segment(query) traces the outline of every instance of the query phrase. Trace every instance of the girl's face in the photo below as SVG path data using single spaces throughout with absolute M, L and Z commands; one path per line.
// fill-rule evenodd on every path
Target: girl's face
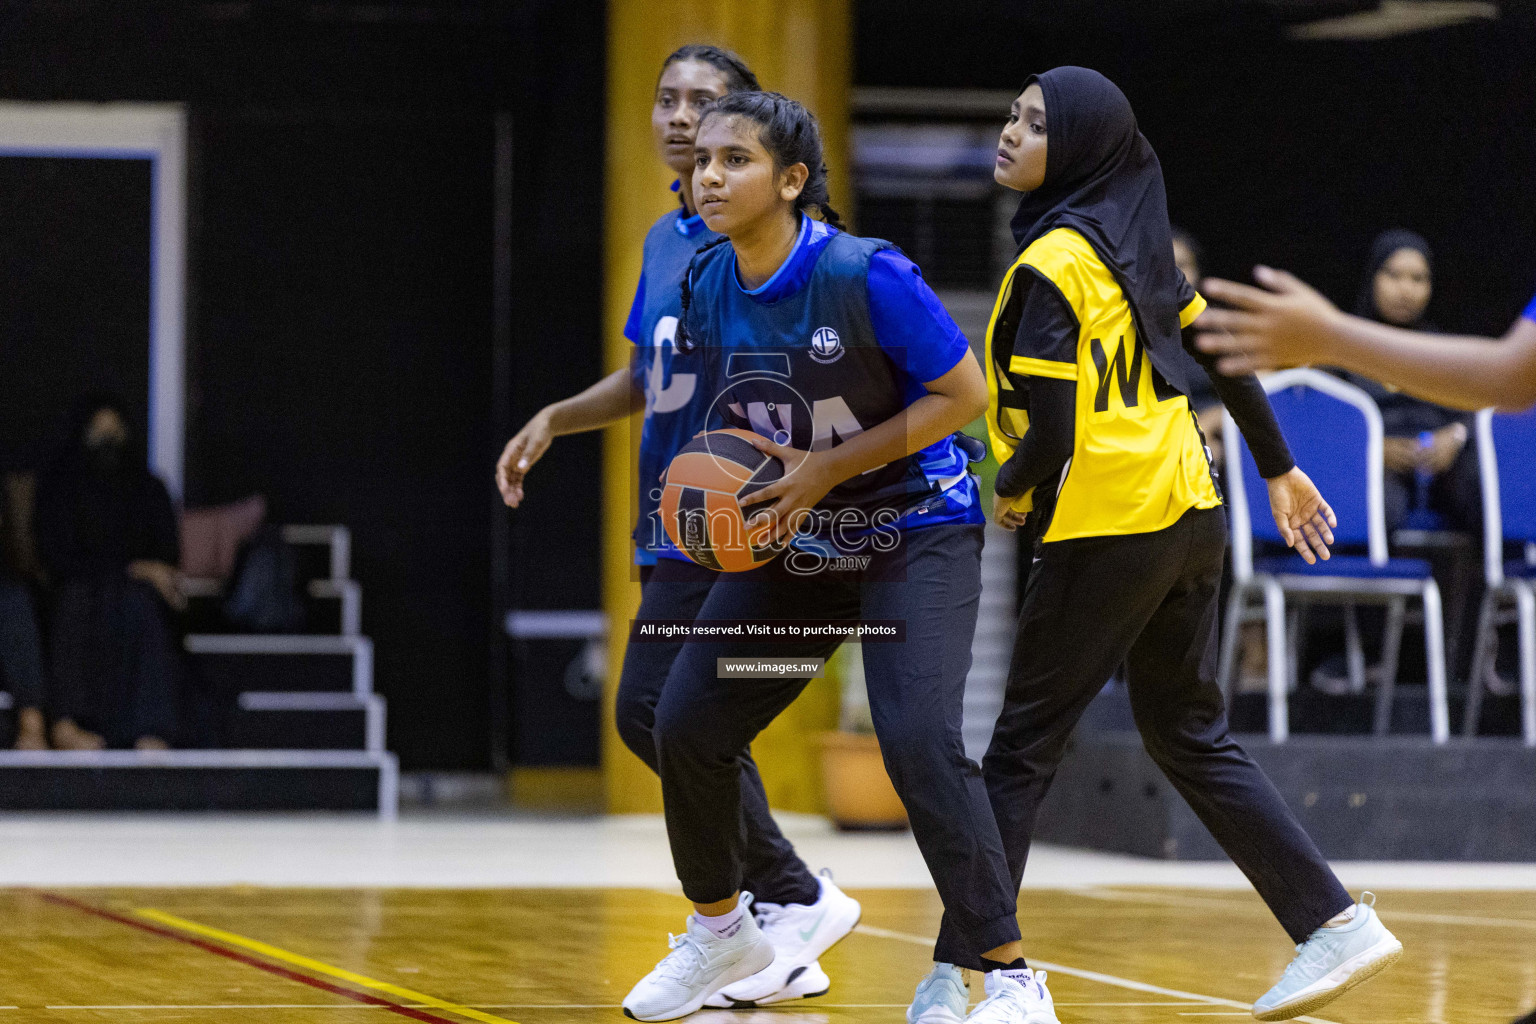
M 1043 93 L 1038 83 L 1031 83 L 1013 103 L 1008 119 L 1002 131 L 994 169 L 994 178 L 1000 184 L 1017 191 L 1028 192 L 1038 189 L 1045 181 L 1047 149 L 1046 115 Z
M 694 142 L 698 125 L 704 111 L 729 91 L 725 75 L 711 64 L 697 60 L 678 60 L 665 68 L 658 83 L 651 118 L 653 133 L 661 156 L 671 170 L 684 177 L 692 170 Z
M 793 205 L 807 181 L 808 167 L 800 162 L 779 170 L 760 140 L 758 124 L 744 117 L 719 115 L 708 118 L 699 130 L 694 150 L 692 187 L 695 207 L 711 231 L 734 238 L 771 217 L 793 212 Z
M 1395 325 L 1406 325 L 1415 322 L 1423 313 L 1431 297 L 1431 276 L 1429 264 L 1422 252 L 1412 248 L 1401 248 L 1392 254 L 1374 276 L 1373 289 L 1376 306 L 1383 320 Z

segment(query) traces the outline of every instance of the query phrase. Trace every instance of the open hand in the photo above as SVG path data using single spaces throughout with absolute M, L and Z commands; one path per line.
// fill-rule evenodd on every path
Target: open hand
M 814 515 L 812 510 L 839 481 L 828 472 L 824 454 L 784 447 L 756 433 L 747 438 L 760 452 L 780 458 L 784 465 L 784 474 L 780 479 L 751 494 L 746 508 L 752 544 L 764 546 L 786 543 L 806 516 Z
M 1327 350 L 1325 339 L 1331 321 L 1339 315 L 1337 308 L 1315 289 L 1285 271 L 1259 266 L 1253 272 L 1263 289 L 1212 277 L 1201 283 L 1201 293 L 1232 308 L 1208 308 L 1195 323 L 1198 334 L 1197 344 L 1203 351 L 1221 356 L 1217 366 L 1224 375 L 1237 376 L 1263 369 L 1305 365 L 1326 360 Z
M 553 436 L 547 415 L 542 411 L 529 420 L 527 424 L 507 443 L 496 465 L 495 478 L 497 486 L 506 505 L 513 508 L 518 508 L 524 496 L 523 480 L 527 472 L 549 447 Z
M 1319 557 L 1326 561 L 1330 556 L 1328 546 L 1335 540 L 1330 528 L 1338 525 L 1336 517 L 1309 477 L 1296 466 L 1284 475 L 1267 480 L 1272 512 L 1282 538 L 1309 564 L 1315 564 Z

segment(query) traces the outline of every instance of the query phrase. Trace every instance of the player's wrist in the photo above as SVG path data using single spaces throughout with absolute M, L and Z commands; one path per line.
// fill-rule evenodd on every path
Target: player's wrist
M 800 467 L 801 471 L 807 473 L 811 485 L 822 491 L 823 495 L 849 476 L 854 475 L 850 473 L 845 476 L 838 475 L 842 470 L 841 461 L 833 451 L 809 452 Z
M 529 427 L 552 436 L 558 436 L 565 433 L 574 432 L 574 425 L 570 423 L 570 410 L 565 400 L 543 407 L 529 420 Z
M 1266 483 L 1272 491 L 1278 487 L 1283 487 L 1299 476 L 1299 468 L 1293 461 L 1290 466 L 1282 472 L 1271 475 L 1265 477 Z
M 842 445 L 828 450 L 808 452 L 799 470 L 807 473 L 820 485 L 825 485 L 827 490 L 861 472 L 857 466 L 849 466 Z
M 1330 305 L 1316 333 L 1317 339 L 1326 339 L 1326 344 L 1319 340 L 1312 343 L 1316 350 L 1314 361 L 1323 362 L 1369 376 L 1374 371 L 1371 362 L 1372 343 L 1369 336 L 1372 331 L 1382 326 L 1360 317 L 1354 316 Z

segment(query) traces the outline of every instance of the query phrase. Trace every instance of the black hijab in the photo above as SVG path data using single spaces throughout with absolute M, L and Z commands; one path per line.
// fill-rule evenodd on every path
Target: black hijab
M 1411 396 L 1358 373 L 1334 369 L 1336 375 L 1362 389 L 1375 400 L 1380 410 L 1386 435 L 1390 437 L 1413 437 L 1427 430 L 1435 430 L 1459 420 L 1470 422 L 1468 416 Z M 1406 248 L 1420 252 L 1433 272 L 1434 261 L 1428 242 L 1417 233 L 1403 229 L 1391 229 L 1381 233 L 1374 240 L 1354 309 L 1358 316 L 1386 323 L 1375 301 L 1374 278 L 1383 266 L 1398 250 Z M 1439 329 L 1422 313 L 1408 325 L 1394 325 L 1408 330 L 1437 333 Z
M 1397 228 L 1385 231 L 1378 235 L 1372 244 L 1369 258 L 1354 308 L 1354 314 L 1383 323 L 1383 317 L 1376 303 L 1374 291 L 1374 278 L 1387 261 L 1400 249 L 1410 249 L 1421 252 L 1433 275 L 1434 262 L 1432 252 L 1426 240 L 1420 235 L 1409 230 Z M 1408 330 L 1433 331 L 1437 329 L 1424 318 L 1427 307 L 1412 324 L 1396 325 Z
M 1174 262 L 1163 175 L 1155 151 L 1139 131 L 1131 106 L 1119 88 L 1097 71 L 1066 65 L 1027 79 L 1024 88 L 1038 82 L 1044 95 L 1047 126 L 1046 178 L 1040 188 L 1023 196 L 1011 226 L 1020 251 L 1053 229 L 1067 227 L 1083 235 L 1113 275 L 1129 303 L 1138 334 L 1156 369 L 1166 380 L 1187 393 L 1181 353 L 1179 314 L 1193 293 Z
M 131 561 L 147 558 L 174 564 L 180 559 L 175 511 L 164 485 L 145 467 L 143 451 L 124 400 L 108 392 L 98 392 L 84 396 L 69 412 L 67 437 L 52 465 L 40 476 L 34 519 L 39 555 L 55 583 L 104 572 L 118 573 Z M 85 440 L 91 420 L 102 410 L 115 411 L 128 429 L 128 439 L 115 446 L 87 445 Z

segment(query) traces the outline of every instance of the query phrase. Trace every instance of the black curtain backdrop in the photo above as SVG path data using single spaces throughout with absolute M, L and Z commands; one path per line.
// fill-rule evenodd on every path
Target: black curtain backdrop
M 1166 4 L 1096 3 L 1008 4 L 963 0 L 937 8 L 917 0 L 858 4 L 856 82 L 868 86 L 1017 88 L 1027 75 L 1063 63 L 1100 69 L 1124 89 L 1165 168 L 1172 217 L 1196 236 L 1207 252 L 1207 271 L 1246 278 L 1255 261 L 1292 269 L 1342 303 L 1352 302 L 1369 243 L 1379 230 L 1400 224 L 1425 234 L 1437 251 L 1437 283 L 1430 316 L 1447 329 L 1502 334 L 1536 289 L 1536 204 L 1530 197 L 1536 170 L 1536 16 L 1528 0 L 1503 2 L 1503 18 L 1371 42 L 1288 41 L 1262 3 L 1173 0 Z
M 82 392 L 96 388 L 115 388 L 124 397 L 142 452 L 148 410 L 151 186 L 151 166 L 148 160 L 0 157 L 0 376 L 0 470 L 34 471 L 45 466 L 65 439 L 64 413 Z
M 475 768 L 490 764 L 489 688 L 494 616 L 490 572 L 496 413 L 519 424 L 540 405 L 590 384 L 600 372 L 604 4 L 598 0 L 352 5 L 75 2 L 0 6 L 0 98 L 186 102 L 191 116 L 187 489 L 190 502 L 224 501 L 260 489 L 286 522 L 344 522 L 354 530 L 356 574 L 365 587 L 364 627 L 377 643 L 377 687 L 391 702 L 389 741 L 408 768 Z M 865 85 L 1013 88 L 1030 72 L 1067 62 L 1099 67 L 1124 87 L 1165 165 L 1174 217 L 1202 240 L 1210 270 L 1234 276 L 1259 259 L 1294 269 L 1342 301 L 1352 296 L 1366 245 L 1380 228 L 1398 224 L 1424 232 L 1441 255 L 1433 319 L 1451 329 L 1501 333 L 1536 287 L 1536 207 L 1527 194 L 1536 166 L 1536 36 L 1529 4 L 1504 4 L 1504 19 L 1372 43 L 1287 42 L 1258 3 L 1026 4 L 884 0 L 856 5 L 856 82 Z M 595 608 L 600 601 L 598 440 L 564 439 L 541 464 L 526 508 L 511 518 L 511 603 L 520 608 Z M 134 332 L 147 316 L 142 255 L 131 238 L 148 210 L 126 202 L 114 224 L 65 237 L 54 265 L 89 268 L 108 244 L 124 251 L 124 263 L 91 272 L 90 310 L 33 316 L 62 338 L 86 320 Z M 512 369 L 500 411 L 491 374 L 493 117 L 513 115 Z M 539 760 L 590 755 L 590 707 L 553 717 L 513 706 L 538 722 Z M 28 421 L 4 419 L 6 453 L 35 450 Z M 80 382 L 143 390 L 128 362 Z M 137 187 L 123 180 L 70 191 L 124 197 Z
M 491 592 L 492 466 L 505 438 L 494 436 L 494 395 L 510 396 L 501 417 L 520 424 L 541 403 L 587 386 L 600 371 L 601 196 L 604 5 L 598 0 L 355 4 L 126 4 L 82 2 L 0 7 L 0 99 L 185 102 L 190 112 L 187 487 L 188 504 L 215 503 L 263 491 L 282 522 L 346 523 L 354 536 L 354 575 L 364 586 L 363 627 L 376 644 L 376 688 L 389 699 L 389 744 L 407 768 L 468 769 L 490 766 L 489 679 L 496 613 Z M 594 607 L 598 604 L 598 449 L 590 442 L 563 445 L 539 466 L 539 502 L 513 521 L 515 559 L 512 600 L 528 607 Z M 148 214 L 145 195 L 65 238 L 70 264 L 88 267 L 111 247 L 124 264 L 83 278 L 94 316 L 147 336 L 147 250 L 127 237 Z M 499 390 L 492 379 L 493 125 L 497 111 L 512 113 L 514 134 L 512 380 Z M 114 383 L 142 395 L 144 370 L 100 368 L 79 386 Z M 43 310 L 31 318 L 66 342 L 78 319 Z M 576 172 L 589 203 L 561 202 Z M 29 451 L 30 439 L 7 436 L 4 450 Z M 12 436 L 26 432 L 13 418 L 0 421 Z

